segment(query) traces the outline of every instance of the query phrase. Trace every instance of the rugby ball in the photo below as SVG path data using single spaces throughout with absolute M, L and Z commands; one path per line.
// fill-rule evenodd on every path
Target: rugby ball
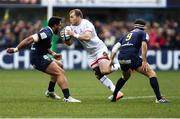
M 67 31 L 72 31 L 72 28 L 70 26 L 66 26 L 61 32 L 61 36 L 63 40 L 70 40 L 71 38 L 71 36 L 67 34 L 69 32 Z

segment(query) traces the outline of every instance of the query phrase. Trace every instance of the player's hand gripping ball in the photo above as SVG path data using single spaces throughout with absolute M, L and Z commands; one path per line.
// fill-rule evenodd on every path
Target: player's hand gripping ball
M 72 31 L 72 28 L 70 26 L 66 26 L 61 32 L 60 34 L 62 39 L 65 41 L 67 41 L 71 39 L 71 37 L 68 33 L 68 31 Z

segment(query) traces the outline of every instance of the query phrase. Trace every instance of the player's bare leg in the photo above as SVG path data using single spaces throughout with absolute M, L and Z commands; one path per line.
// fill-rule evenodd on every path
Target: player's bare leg
M 129 70 L 125 72 L 123 70 L 123 76 L 117 81 L 115 89 L 113 93 L 113 97 L 111 101 L 113 102 L 117 101 L 117 97 L 118 93 L 124 85 L 129 78 L 130 78 L 131 74 L 131 70 L 129 68 Z
M 107 76 L 103 74 L 101 70 L 105 71 L 109 72 L 110 71 L 109 64 L 110 66 L 110 61 L 106 59 L 104 59 L 98 62 L 98 66 L 97 66 L 94 68 L 93 69 L 95 72 L 96 78 L 99 79 L 102 84 L 109 89 L 111 89 L 109 90 L 113 93 L 115 89 L 115 87 L 113 83 Z M 124 94 L 121 92 L 119 92 L 118 97 L 118 99 L 122 98 Z M 112 95 L 108 97 L 108 99 L 112 99 Z M 107 69 L 109 70 L 104 70 Z M 101 69 L 100 68 L 101 66 Z
M 156 103 L 165 103 L 169 102 L 169 101 L 162 97 L 160 91 L 158 82 L 156 72 L 151 68 L 149 64 L 147 64 L 146 70 L 142 70 L 142 67 L 140 67 L 137 69 L 137 73 L 138 72 L 146 76 L 150 79 L 150 84 L 153 89 L 154 92 L 156 96 Z
M 105 75 L 112 73 L 114 71 L 118 71 L 116 70 L 120 69 L 120 65 L 118 59 L 114 58 L 114 60 L 112 63 L 110 60 L 104 59 L 99 61 L 98 63 L 101 73 Z
M 45 93 L 45 96 L 49 97 L 53 99 L 61 99 L 61 97 L 57 95 L 54 91 L 54 90 L 56 83 L 56 77 L 51 75 L 51 80 L 49 82 L 48 89 Z M 54 59 L 53 61 L 57 64 L 58 64 L 59 67 L 63 68 L 63 66 L 58 60 Z
M 151 68 L 149 64 L 147 64 L 146 70 L 142 70 L 142 67 L 137 68 L 137 70 L 136 71 L 148 77 L 149 78 L 153 77 L 157 77 L 156 72 Z
M 75 99 L 70 96 L 70 93 L 68 87 L 68 83 L 64 73 L 65 73 L 63 69 L 60 67 L 59 67 L 57 63 L 53 61 L 48 67 L 46 70 L 46 73 L 50 74 L 51 76 L 56 77 L 56 81 L 60 88 L 61 88 L 64 95 L 64 100 L 66 100 L 68 102 L 80 102 L 80 101 Z
M 111 67 L 111 62 L 109 60 L 105 59 L 98 61 L 99 68 L 102 74 L 106 75 L 112 72 L 111 71 L 110 65 Z
M 64 75 L 64 70 L 63 70 L 53 61 L 48 67 L 46 70 L 46 72 L 52 76 L 52 77 L 56 77 L 56 81 L 63 91 L 63 89 L 68 89 L 68 84 L 66 79 Z
M 103 85 L 111 90 L 111 92 L 114 92 L 115 87 L 112 81 L 103 73 L 108 72 L 110 71 L 108 70 L 110 70 L 108 65 L 110 65 L 110 64 L 109 60 L 105 59 L 103 59 L 99 61 L 98 62 L 97 66 L 92 69 L 95 71 L 96 78 L 100 80 L 100 81 Z
M 115 88 L 114 84 L 113 83 L 106 75 L 102 74 L 99 67 L 96 67 L 93 69 L 97 79 L 106 87 L 109 89 L 110 89 L 111 92 L 113 92 Z
M 60 67 L 63 69 L 63 64 L 59 61 L 55 59 L 53 61 Z

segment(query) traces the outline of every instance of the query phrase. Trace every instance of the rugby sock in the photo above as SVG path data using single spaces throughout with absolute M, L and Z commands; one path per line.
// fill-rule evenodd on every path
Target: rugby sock
M 68 87 L 67 89 L 62 89 L 63 94 L 65 98 L 67 98 L 71 95 L 70 94 Z
M 116 98 L 117 94 L 124 85 L 125 84 L 127 80 L 125 80 L 122 78 L 121 78 L 117 81 L 115 89 L 113 93 L 113 97 L 112 101 L 116 101 Z
M 114 92 L 115 88 L 114 84 L 113 83 L 108 77 L 104 75 L 100 80 L 102 84 L 108 88 L 113 92 Z
M 153 89 L 157 99 L 159 99 L 157 100 L 161 99 L 161 93 L 160 95 L 159 85 L 156 77 L 152 77 L 151 79 L 150 77 L 150 82 L 151 86 Z
M 54 89 L 56 82 L 51 81 L 49 82 L 48 91 L 50 92 L 54 92 Z

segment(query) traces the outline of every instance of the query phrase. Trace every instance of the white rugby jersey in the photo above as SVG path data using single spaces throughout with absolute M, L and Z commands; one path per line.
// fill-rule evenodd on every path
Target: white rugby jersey
M 77 26 L 75 26 L 71 25 L 72 28 L 74 32 L 81 35 L 85 33 L 86 31 L 90 31 L 92 33 L 92 37 L 90 41 L 85 41 L 79 40 L 82 44 L 85 49 L 86 49 L 89 54 L 92 54 L 99 51 L 102 48 L 106 47 L 102 40 L 101 41 L 97 35 L 94 25 L 89 21 L 85 19 L 82 19 L 81 23 Z

